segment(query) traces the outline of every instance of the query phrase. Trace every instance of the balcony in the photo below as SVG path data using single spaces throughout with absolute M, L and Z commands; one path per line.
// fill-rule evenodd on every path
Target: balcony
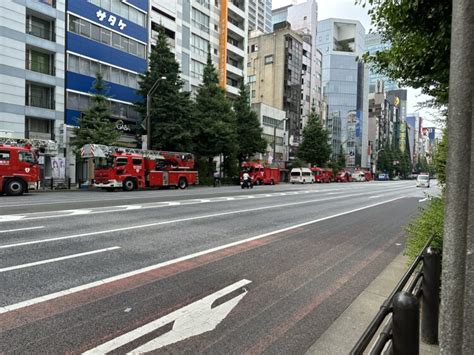
M 53 110 L 55 109 L 54 88 L 50 87 L 41 86 L 32 84 L 27 84 L 26 89 L 25 102 L 26 106 L 28 106 L 46 109 Z
M 54 21 L 48 21 L 37 17 L 32 15 L 27 15 L 26 22 L 26 33 L 39 38 L 54 42 L 55 40 Z
M 227 49 L 238 56 L 243 58 L 245 57 L 245 53 L 243 49 L 237 47 L 228 41 L 227 45 Z
M 243 18 L 246 18 L 245 13 L 244 6 L 244 1 L 233 0 L 228 3 L 228 9 L 235 13 L 237 15 Z

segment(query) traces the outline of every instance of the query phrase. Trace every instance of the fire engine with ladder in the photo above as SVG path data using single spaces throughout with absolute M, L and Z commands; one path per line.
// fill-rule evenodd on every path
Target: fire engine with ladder
M 128 191 L 145 188 L 170 187 L 177 187 L 183 190 L 190 185 L 194 185 L 198 183 L 198 172 L 194 170 L 195 161 L 193 155 L 189 153 L 177 152 L 143 150 L 139 149 L 92 144 L 87 144 L 81 148 L 81 158 L 92 158 L 94 161 L 94 186 L 108 191 L 112 191 L 116 189 L 122 189 Z
M 4 194 L 12 196 L 19 196 L 26 192 L 40 181 L 40 168 L 37 159 L 39 155 L 45 154 L 56 155 L 58 151 L 58 146 L 56 142 L 50 140 L 32 139 L 26 139 L 4 138 L 0 137 L 0 195 Z

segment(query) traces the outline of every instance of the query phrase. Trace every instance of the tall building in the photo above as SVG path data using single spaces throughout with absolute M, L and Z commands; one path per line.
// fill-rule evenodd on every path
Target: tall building
M 306 73 L 311 70 L 309 66 L 312 51 L 307 50 L 306 42 L 301 34 L 293 31 L 288 23 L 282 23 L 275 26 L 273 33 L 253 37 L 249 39 L 249 55 L 247 68 L 248 80 L 251 92 L 251 100 L 253 104 L 261 103 L 286 112 L 287 123 L 286 127 L 289 133 L 290 159 L 295 155 L 300 142 L 303 125 L 303 103 L 307 102 L 309 108 L 309 98 L 305 98 L 303 81 Z
M 365 51 L 372 55 L 380 51 L 390 48 L 390 44 L 382 41 L 381 35 L 378 33 L 370 33 L 365 35 L 365 43 L 366 47 Z M 398 84 L 394 81 L 390 80 L 387 76 L 375 72 L 369 68 L 369 92 L 375 92 L 377 83 L 378 81 L 382 81 L 384 84 L 386 92 L 398 89 Z
M 26 138 L 57 139 L 64 120 L 64 59 L 65 37 L 65 0 L 48 0 L 19 2 L 12 0 L 2 0 L 0 4 L 0 64 L 0 135 L 7 135 L 16 138 Z
M 101 73 L 109 89 L 107 95 L 109 95 L 111 120 L 123 122 L 118 128 L 123 132 L 120 144 L 131 146 L 142 146 L 137 136 L 141 118 L 134 108 L 134 103 L 142 99 L 137 93 L 139 74 L 144 72 L 147 68 L 148 24 L 148 0 L 130 0 L 126 2 L 119 0 L 76 0 L 67 2 L 67 21 L 68 25 L 66 37 L 67 66 L 66 79 L 67 104 L 66 111 L 66 123 L 73 126 L 77 126 L 82 113 L 91 105 L 91 91 L 97 71 Z
M 363 54 L 365 47 L 365 29 L 359 21 L 331 18 L 318 22 L 317 45 L 323 56 L 323 67 L 322 76 L 323 98 L 328 104 L 327 125 L 331 138 L 332 153 L 333 157 L 337 156 L 342 148 L 347 155 L 346 160 L 349 167 L 359 166 L 364 167 L 369 167 L 368 130 L 368 90 L 367 71 L 363 63 L 357 61 L 357 57 Z
M 230 95 L 239 95 L 239 82 L 244 79 L 245 64 L 247 56 L 248 22 L 247 0 L 220 1 L 200 0 L 192 1 L 186 0 L 177 2 L 165 0 L 151 0 L 151 20 L 150 43 L 154 43 L 159 25 L 163 26 L 169 38 L 169 42 L 180 65 L 182 79 L 185 81 L 185 89 L 192 92 L 196 91 L 202 80 L 203 72 L 206 63 L 209 47 L 213 62 L 218 69 L 221 83 Z
M 272 0 L 248 0 L 248 17 L 249 29 L 250 31 L 255 30 L 259 31 L 263 33 L 271 33 L 273 28 L 272 23 Z
M 23 138 L 54 140 L 61 143 L 60 147 L 64 148 L 63 134 L 64 128 L 64 80 L 65 76 L 64 65 L 65 35 L 65 0 L 50 0 L 28 1 L 2 0 L 0 4 L 0 137 Z M 39 160 L 42 178 L 52 176 L 52 156 L 48 153 L 41 156 Z M 60 154 L 61 160 L 64 155 Z
M 322 53 L 316 49 L 316 44 L 318 19 L 318 6 L 316 0 L 306 0 L 306 1 L 286 6 L 273 10 L 272 21 L 274 25 L 285 22 L 289 23 L 294 31 L 301 33 L 304 37 L 305 41 L 312 49 L 310 58 L 311 66 L 311 71 L 306 73 L 307 87 L 309 91 L 310 102 L 316 106 L 317 111 L 321 116 L 321 107 L 322 103 L 321 90 Z M 307 111 L 302 114 L 306 117 Z M 305 91 L 305 98 L 307 94 Z

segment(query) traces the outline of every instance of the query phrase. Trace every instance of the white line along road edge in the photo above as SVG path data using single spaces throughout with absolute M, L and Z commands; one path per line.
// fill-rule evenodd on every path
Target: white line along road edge
M 31 267 L 55 262 L 65 260 L 91 255 L 114 250 L 122 248 L 118 246 L 117 246 L 86 252 L 70 255 L 34 262 L 13 266 L 2 268 L 0 268 L 0 273 Z
M 140 269 L 90 283 L 68 289 L 14 304 L 0 307 L 0 314 L 19 309 L 32 305 L 40 303 L 85 290 L 108 283 L 120 280 L 146 272 L 158 269 L 197 257 L 238 245 L 246 243 L 250 241 L 261 239 L 269 236 L 316 223 L 352 213 L 395 201 L 401 199 L 405 198 L 405 196 L 400 196 L 395 198 L 369 205 L 343 212 L 295 225 L 242 240 L 220 246 L 195 253 L 150 266 Z
M 217 326 L 232 310 L 243 298 L 248 292 L 247 290 L 233 298 L 211 309 L 211 307 L 214 301 L 251 283 L 251 281 L 243 279 L 195 302 L 174 311 L 158 319 L 109 341 L 97 347 L 83 353 L 83 355 L 102 354 L 110 352 L 143 336 L 152 332 L 161 327 L 173 322 L 173 325 L 171 330 L 146 343 L 131 351 L 129 354 L 139 354 L 156 350 L 160 348 L 200 334 L 214 330 Z
M 7 233 L 12 232 L 23 231 L 30 230 L 41 229 L 45 227 L 43 226 L 37 226 L 33 227 L 28 227 L 15 229 L 5 230 L 0 231 L 0 235 L 2 233 Z

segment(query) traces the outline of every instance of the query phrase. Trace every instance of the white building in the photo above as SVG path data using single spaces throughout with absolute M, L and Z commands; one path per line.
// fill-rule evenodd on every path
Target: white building
M 151 9 L 150 16 L 151 20 L 150 43 L 153 45 L 157 30 L 160 24 L 164 27 L 169 39 L 177 60 L 180 64 L 182 78 L 185 82 L 185 89 L 194 93 L 202 81 L 203 70 L 205 66 L 209 47 L 210 47 L 212 60 L 218 70 L 221 83 L 230 95 L 238 95 L 239 82 L 245 78 L 245 66 L 247 55 L 248 25 L 248 7 L 247 0 L 223 0 L 219 1 L 201 0 L 191 1 L 187 0 L 181 1 L 151 0 Z
M 20 2 L 12 0 L 1 0 L 0 5 L 0 21 L 1 25 L 0 44 L 0 131 L 6 131 L 11 133 L 12 137 L 24 138 L 57 139 L 61 127 L 64 120 L 64 77 L 65 27 L 65 0 L 48 0 Z
M 272 32 L 273 28 L 272 23 L 272 0 L 248 0 L 248 16 L 249 30 L 256 30 L 264 33 L 268 33 Z

